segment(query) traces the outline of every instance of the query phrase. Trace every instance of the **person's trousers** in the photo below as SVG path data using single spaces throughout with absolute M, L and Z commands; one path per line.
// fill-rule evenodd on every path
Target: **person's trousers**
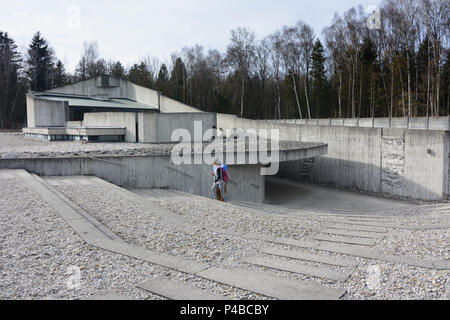
M 218 188 L 219 188 L 221 195 L 225 202 L 226 200 L 227 202 L 224 189 L 224 183 L 225 182 L 222 181 L 214 183 L 211 189 L 214 199 L 216 199 L 217 201 L 216 190 Z

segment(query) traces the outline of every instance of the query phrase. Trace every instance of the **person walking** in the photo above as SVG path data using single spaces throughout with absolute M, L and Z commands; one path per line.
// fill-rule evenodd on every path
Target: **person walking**
M 220 194 L 222 197 L 224 202 L 227 202 L 226 197 L 224 189 L 225 182 L 224 181 L 224 177 L 223 170 L 224 170 L 220 164 L 219 161 L 215 160 L 213 164 L 214 166 L 214 171 L 209 172 L 214 176 L 214 181 L 212 187 L 211 186 L 211 191 L 213 195 L 213 198 L 217 200 L 217 195 L 216 193 L 218 188 L 220 190 Z
M 220 166 L 222 167 L 223 171 L 224 188 L 225 195 L 226 193 L 227 195 L 227 184 L 229 176 L 228 175 L 228 169 L 226 164 L 222 162 L 220 162 Z

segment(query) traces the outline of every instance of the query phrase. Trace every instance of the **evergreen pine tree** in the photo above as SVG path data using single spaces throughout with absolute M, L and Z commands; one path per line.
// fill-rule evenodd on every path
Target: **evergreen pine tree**
M 23 115 L 25 106 L 20 104 L 21 99 L 18 98 L 25 90 L 21 87 L 25 85 L 19 76 L 21 57 L 17 50 L 17 46 L 13 39 L 9 38 L 8 34 L 0 31 L 0 128 L 11 127 L 11 122 L 15 120 L 20 122 L 24 119 L 18 119 L 17 114 L 21 112 Z
M 177 58 L 173 69 L 171 75 L 169 82 L 170 92 L 170 96 L 178 101 L 185 102 L 185 88 L 187 79 L 186 78 L 187 71 L 185 66 L 181 58 Z
M 28 51 L 27 70 L 27 74 L 30 82 L 30 86 L 31 90 L 36 91 L 42 91 L 46 90 L 50 88 L 49 78 L 52 60 L 51 53 L 47 42 L 41 35 L 39 30 L 33 37 L 30 45 Z
M 132 68 L 130 68 L 128 75 L 128 79 L 132 82 L 137 84 L 148 88 L 152 88 L 153 86 L 153 75 L 148 69 L 145 63 L 141 62 L 138 66 L 138 64 L 134 64 Z
M 68 83 L 68 78 L 64 65 L 61 60 L 58 60 L 56 64 L 56 66 L 53 73 L 54 74 L 54 78 L 53 87 L 57 88 L 65 85 Z
M 314 108 L 313 115 L 317 117 L 324 116 L 329 116 L 329 112 L 325 113 L 327 111 L 322 107 L 323 101 L 322 97 L 326 94 L 323 91 L 326 80 L 325 73 L 325 62 L 324 49 L 320 41 L 321 40 L 317 40 L 314 46 L 312 56 L 312 99 Z
M 167 95 L 168 83 L 169 79 L 169 75 L 168 70 L 165 64 L 162 64 L 159 72 L 157 80 L 156 85 L 157 90 L 161 92 L 166 95 Z
M 110 67 L 110 74 L 114 77 L 121 78 L 125 78 L 125 71 L 123 66 L 120 61 L 119 61 L 112 63 L 112 65 Z

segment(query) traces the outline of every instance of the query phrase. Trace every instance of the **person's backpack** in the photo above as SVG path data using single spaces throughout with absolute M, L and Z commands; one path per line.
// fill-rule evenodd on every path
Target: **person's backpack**
M 228 178 L 229 178 L 227 172 L 228 171 L 223 168 L 222 169 L 223 177 L 224 182 L 227 182 Z

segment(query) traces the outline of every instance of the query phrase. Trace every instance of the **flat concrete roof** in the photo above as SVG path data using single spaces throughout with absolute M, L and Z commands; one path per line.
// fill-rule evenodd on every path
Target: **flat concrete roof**
M 104 108 L 131 109 L 136 110 L 134 109 L 150 110 L 154 111 L 158 110 L 158 106 L 143 104 L 145 103 L 138 102 L 128 98 L 119 97 L 115 98 L 105 98 L 93 97 L 78 95 L 59 94 L 47 93 L 33 93 L 33 97 L 40 99 L 52 101 L 67 101 L 70 107 L 79 107 L 100 108 Z
M 106 158 L 123 157 L 170 156 L 174 147 L 179 144 L 173 143 L 168 143 L 160 144 L 154 143 L 150 144 L 134 143 L 107 142 L 90 143 L 86 145 L 74 142 L 64 141 L 57 141 L 49 143 L 44 143 L 40 141 L 35 141 L 25 140 L 28 146 L 23 148 L 21 142 L 17 141 L 16 147 L 11 145 L 3 150 L 0 147 L 0 159 L 2 154 L 11 153 L 15 155 L 16 159 L 62 158 L 68 158 L 99 157 Z M 267 153 L 279 152 L 278 162 L 297 160 L 319 156 L 327 153 L 328 145 L 321 143 L 313 143 L 280 141 L 278 148 L 267 149 L 261 148 L 251 148 L 243 142 L 234 143 L 234 141 L 228 141 L 228 143 L 233 143 L 235 148 L 230 153 L 223 155 L 216 153 L 216 157 L 227 163 L 230 163 L 228 156 L 232 156 L 235 159 L 245 158 L 245 164 L 253 164 L 266 163 L 260 157 Z M 66 128 L 24 128 L 29 130 L 33 133 L 42 134 L 48 134 L 48 132 L 53 135 L 66 134 Z M 194 150 L 194 148 L 186 148 L 195 144 L 186 144 L 184 151 L 194 159 L 200 154 L 209 154 L 204 150 L 207 146 L 211 147 L 215 144 L 207 143 L 203 143 L 200 150 Z M 85 128 L 86 132 L 80 132 L 79 135 L 100 135 L 96 130 L 103 130 L 100 128 Z M 105 130 L 126 130 L 118 128 L 102 128 Z M 231 149 L 230 145 L 224 144 L 224 150 Z M 22 140 L 23 136 L 14 138 Z M 259 151 L 265 151 L 262 155 Z M 102 131 L 103 134 L 109 131 Z
M 126 127 L 48 127 L 46 128 L 23 128 L 23 133 L 31 134 L 52 135 L 59 135 L 94 136 L 101 136 L 122 135 L 126 134 Z

